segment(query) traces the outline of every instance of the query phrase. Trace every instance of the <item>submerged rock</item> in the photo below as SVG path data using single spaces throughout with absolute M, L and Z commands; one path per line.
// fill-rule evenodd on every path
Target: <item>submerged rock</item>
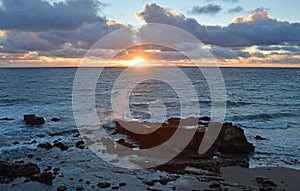
M 81 191 L 85 189 L 81 186 L 78 186 L 76 189 L 76 191 Z
M 41 173 L 34 175 L 30 177 L 31 180 L 40 182 L 45 184 L 52 185 L 53 179 L 55 178 L 53 174 L 50 172 L 45 172 Z
M 56 117 L 53 117 L 51 120 L 51 121 L 56 122 L 58 122 L 60 119 Z
M 80 141 L 76 142 L 76 147 L 80 149 L 84 149 L 84 146 L 85 142 L 83 141 Z
M 33 125 L 31 126 L 36 125 L 41 125 L 45 123 L 45 121 L 43 117 L 38 117 L 34 114 L 30 114 L 28 115 L 24 115 L 24 120 L 26 125 Z
M 203 116 L 198 119 L 201 121 L 210 121 L 210 117 L 208 116 Z
M 67 189 L 67 187 L 65 186 L 61 186 L 56 189 L 58 191 L 66 191 Z
M 69 148 L 69 146 L 67 146 L 61 142 L 57 142 L 53 144 L 55 145 L 54 146 L 58 147 L 59 148 L 63 151 L 70 149 Z
M 107 182 L 100 182 L 96 185 L 100 188 L 107 188 L 111 186 L 111 183 Z
M 5 117 L 6 118 L 1 118 L 0 120 L 3 121 L 10 121 L 15 119 L 11 118 Z
M 263 137 L 259 135 L 256 135 L 254 138 L 257 140 L 268 140 L 268 139 Z
M 40 143 L 42 144 L 38 144 L 37 147 L 47 149 L 47 150 L 53 148 L 53 147 L 54 146 L 49 143 Z

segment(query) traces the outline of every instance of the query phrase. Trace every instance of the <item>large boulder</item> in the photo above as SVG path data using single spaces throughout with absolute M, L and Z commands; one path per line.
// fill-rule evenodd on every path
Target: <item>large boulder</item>
M 135 142 L 139 142 L 139 148 L 143 149 L 150 148 L 160 145 L 165 142 L 174 134 L 178 127 L 180 122 L 187 125 L 187 126 L 197 124 L 198 120 L 199 121 L 197 129 L 193 137 L 190 142 L 187 146 L 182 152 L 181 156 L 196 155 L 198 154 L 199 147 L 205 134 L 206 130 L 208 127 L 209 117 L 201 118 L 190 118 L 186 119 L 174 118 L 170 118 L 167 122 L 160 124 L 156 123 L 144 122 L 143 123 L 132 121 L 134 122 L 116 121 L 116 133 L 120 133 L 126 135 Z M 243 129 L 230 123 L 219 124 L 222 125 L 222 129 L 215 142 L 207 152 L 205 155 L 210 156 L 217 151 L 223 154 L 246 154 L 254 152 L 254 146 L 248 142 L 244 133 Z M 185 134 L 185 133 L 189 134 L 188 131 L 193 131 L 189 128 L 184 128 L 183 126 L 182 133 Z M 118 142 L 124 146 L 129 145 L 123 140 Z M 151 132 L 149 133 L 135 133 L 138 128 L 140 132 Z M 206 127 L 203 127 L 203 121 L 207 121 Z M 214 129 L 214 126 L 209 127 Z M 159 125 L 159 128 L 156 127 Z
M 236 126 L 231 123 L 225 123 L 220 134 L 219 147 L 218 149 L 221 153 L 226 154 L 245 154 L 254 152 L 255 147 L 250 143 L 248 142 L 244 133 L 244 130 L 239 127 Z
M 28 115 L 24 115 L 24 120 L 26 125 L 41 125 L 45 123 L 45 121 L 43 117 L 38 117 L 34 114 L 30 114 Z
M 158 123 L 145 122 L 141 123 L 136 121 L 124 122 L 126 121 L 116 121 L 116 132 L 119 133 L 125 134 L 135 141 L 139 143 L 139 148 L 144 149 L 151 148 L 162 144 L 168 140 L 174 134 L 178 127 L 180 123 L 187 125 L 192 124 L 199 122 L 197 118 L 190 118 L 181 120 L 180 118 L 170 118 L 167 122 L 162 124 Z M 199 129 L 196 133 L 195 137 L 197 137 L 201 140 L 204 134 L 204 131 Z M 188 128 L 182 128 L 181 130 L 183 134 L 189 134 L 193 133 L 193 130 Z M 189 145 L 191 148 L 199 146 L 200 142 L 196 140 L 195 144 Z M 134 133 L 138 131 L 140 133 Z

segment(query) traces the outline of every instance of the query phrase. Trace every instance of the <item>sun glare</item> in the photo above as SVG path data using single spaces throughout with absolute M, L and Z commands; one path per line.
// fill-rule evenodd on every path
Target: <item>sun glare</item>
M 135 59 L 129 61 L 128 64 L 128 66 L 139 67 L 143 67 L 147 65 L 148 65 L 148 63 L 144 58 L 140 57 L 138 57 L 134 58 Z

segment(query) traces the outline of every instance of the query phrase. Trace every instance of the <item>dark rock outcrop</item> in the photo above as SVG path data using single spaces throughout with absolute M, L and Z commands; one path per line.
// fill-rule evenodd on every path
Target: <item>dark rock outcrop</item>
M 46 172 L 40 173 L 40 169 L 36 164 L 30 163 L 13 163 L 2 161 L 0 161 L 0 180 L 8 179 L 11 180 L 15 178 L 22 177 L 26 177 L 26 181 L 30 181 L 31 180 L 36 181 L 47 184 L 52 185 L 52 181 L 54 177 L 51 172 Z
M 220 145 L 218 149 L 221 153 L 228 154 L 245 154 L 254 152 L 255 147 L 250 143 L 248 142 L 244 133 L 244 130 L 236 126 L 231 123 L 224 123 L 223 126 L 222 130 L 219 136 L 220 139 L 219 144 Z
M 39 167 L 35 164 L 31 163 L 23 164 L 25 163 L 11 163 L 3 161 L 0 161 L 0 176 L 16 178 L 19 177 L 28 177 L 39 173 L 40 171 Z
M 178 127 L 181 120 L 180 118 L 170 118 L 167 122 L 162 124 L 158 123 L 143 122 L 143 123 L 138 122 L 134 121 L 128 122 L 120 121 L 116 121 L 116 132 L 119 133 L 125 134 L 135 141 L 138 142 L 141 149 L 145 149 L 153 147 L 160 145 L 165 142 L 174 134 Z M 204 129 L 198 129 L 195 135 L 196 141 L 191 140 L 197 144 L 195 145 L 189 144 L 188 150 L 193 150 L 192 148 L 199 146 L 200 143 L 204 134 Z M 198 123 L 199 119 L 197 118 L 190 118 L 182 120 L 184 124 L 193 124 Z M 192 129 L 182 128 L 182 133 L 185 134 L 185 133 L 190 134 L 189 132 L 193 131 Z M 139 134 L 134 130 L 139 129 L 139 130 L 144 132 Z M 124 147 L 128 145 L 128 143 L 123 143 Z M 130 127 L 132 131 L 127 130 L 128 127 Z M 123 142 L 123 140 L 119 140 L 119 142 Z
M 139 143 L 139 148 L 144 149 L 154 147 L 160 145 L 165 142 L 174 134 L 178 127 L 180 122 L 186 125 L 198 124 L 199 126 L 196 131 L 193 137 L 188 145 L 182 152 L 184 156 L 193 155 L 197 155 L 199 147 L 204 136 L 209 123 L 208 123 L 203 127 L 203 121 L 208 121 L 211 119 L 208 117 L 202 117 L 200 118 L 190 118 L 186 119 L 174 118 L 170 118 L 167 122 L 162 124 L 146 122 L 141 123 L 133 121 L 133 122 L 116 121 L 116 133 L 124 134 L 134 141 Z M 245 154 L 254 152 L 254 146 L 248 142 L 244 134 L 244 130 L 237 126 L 230 123 L 221 124 L 222 128 L 220 133 L 217 138 L 215 142 L 206 154 L 209 156 L 216 151 L 218 151 L 223 154 Z M 145 132 L 151 132 L 147 134 L 145 133 L 140 134 L 136 133 L 133 133 L 137 131 L 132 131 L 126 130 L 129 126 L 131 130 L 138 129 L 141 131 L 141 129 L 145 129 Z M 124 139 L 121 139 L 117 142 L 123 145 L 123 146 L 132 147 L 131 143 L 127 143 Z M 185 133 L 189 134 L 189 131 L 194 131 L 191 129 L 182 127 L 182 133 L 185 134 Z M 213 124 L 210 128 L 214 128 Z M 159 125 L 159 128 L 156 126 Z M 122 127 L 125 126 L 126 128 Z
M 28 115 L 24 115 L 24 120 L 26 125 L 33 125 L 31 126 L 36 125 L 41 125 L 45 123 L 45 119 L 42 117 L 38 117 L 34 114 L 30 114 Z

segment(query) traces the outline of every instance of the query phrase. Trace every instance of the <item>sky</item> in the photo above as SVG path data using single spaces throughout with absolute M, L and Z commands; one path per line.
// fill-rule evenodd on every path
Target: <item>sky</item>
M 87 66 L 133 66 L 141 62 L 162 66 L 171 64 L 183 66 L 191 65 L 190 58 L 185 55 L 192 55 L 192 60 L 205 65 L 214 64 L 225 67 L 300 67 L 300 20 L 299 16 L 300 0 L 280 0 L 276 1 L 262 0 L 204 0 L 176 1 L 166 0 L 148 1 L 90 0 L 0 0 L 0 67 L 52 67 L 79 66 L 85 57 Z M 160 27 L 150 28 L 153 23 L 169 25 L 185 31 L 197 39 L 196 41 L 190 41 L 182 37 L 178 37 L 174 32 L 158 33 Z M 94 44 L 109 36 L 114 38 L 95 49 Z M 156 45 L 142 45 L 146 42 L 152 42 L 155 36 Z M 209 52 L 211 56 L 207 57 L 199 52 L 204 50 Z M 158 42 L 165 42 L 163 47 Z M 130 30 L 125 30 L 126 26 Z

